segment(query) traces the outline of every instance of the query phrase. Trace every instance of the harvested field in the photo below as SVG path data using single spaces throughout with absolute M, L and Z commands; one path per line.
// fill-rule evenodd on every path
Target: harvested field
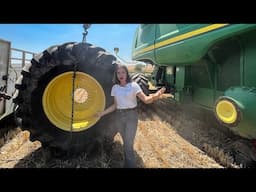
M 139 123 L 135 143 L 135 151 L 137 159 L 138 167 L 143 168 L 221 168 L 228 167 L 239 168 L 242 161 L 238 162 L 232 157 L 231 148 L 227 147 L 233 138 L 228 136 L 226 132 L 216 127 L 218 124 L 210 119 L 204 119 L 205 117 L 199 114 L 197 118 L 195 113 L 185 113 L 185 109 L 180 107 L 174 103 L 169 102 L 168 98 L 163 97 L 161 100 L 149 105 L 141 105 L 139 115 Z M 47 148 L 42 147 L 40 142 L 36 141 L 32 142 L 29 139 L 29 132 L 17 128 L 13 128 L 2 133 L 0 141 L 0 167 L 3 168 L 60 168 L 121 168 L 123 161 L 122 139 L 119 134 L 115 135 L 114 142 L 105 141 L 100 149 L 89 155 L 82 153 L 77 157 L 66 157 L 58 158 L 53 156 L 51 151 Z

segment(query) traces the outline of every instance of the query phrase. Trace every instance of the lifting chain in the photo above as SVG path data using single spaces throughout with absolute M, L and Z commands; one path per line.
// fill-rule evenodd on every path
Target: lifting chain
M 83 24 L 83 27 L 85 32 L 83 32 L 83 38 L 82 42 L 85 43 L 86 43 L 86 37 L 88 33 L 87 29 L 92 25 L 90 24 Z

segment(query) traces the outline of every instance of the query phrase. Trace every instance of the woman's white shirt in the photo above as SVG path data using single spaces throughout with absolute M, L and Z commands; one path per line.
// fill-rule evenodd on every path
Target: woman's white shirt
M 136 97 L 137 93 L 141 92 L 142 90 L 140 86 L 135 82 L 130 82 L 132 83 L 128 83 L 124 86 L 120 86 L 119 84 L 115 84 L 112 88 L 111 92 L 111 96 L 114 96 L 116 99 L 117 105 L 117 109 L 122 109 L 133 108 L 137 106 L 137 99 Z

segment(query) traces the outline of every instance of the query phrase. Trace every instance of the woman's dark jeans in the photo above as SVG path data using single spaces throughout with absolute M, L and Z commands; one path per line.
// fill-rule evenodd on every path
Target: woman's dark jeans
M 127 168 L 135 168 L 136 166 L 136 161 L 133 146 L 134 148 L 134 142 L 137 129 L 138 121 L 138 114 L 137 109 L 125 110 L 118 110 L 117 108 L 117 128 L 122 137 L 124 145 L 124 167 Z

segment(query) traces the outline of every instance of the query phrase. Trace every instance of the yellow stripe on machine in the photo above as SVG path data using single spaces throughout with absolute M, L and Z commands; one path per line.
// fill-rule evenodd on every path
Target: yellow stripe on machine
M 134 56 L 140 53 L 142 53 L 153 50 L 153 49 L 158 48 L 183 40 L 197 35 L 211 31 L 225 26 L 229 24 L 214 24 L 212 25 L 195 30 L 178 36 L 171 38 L 168 39 L 147 47 L 137 51 L 133 54 Z

